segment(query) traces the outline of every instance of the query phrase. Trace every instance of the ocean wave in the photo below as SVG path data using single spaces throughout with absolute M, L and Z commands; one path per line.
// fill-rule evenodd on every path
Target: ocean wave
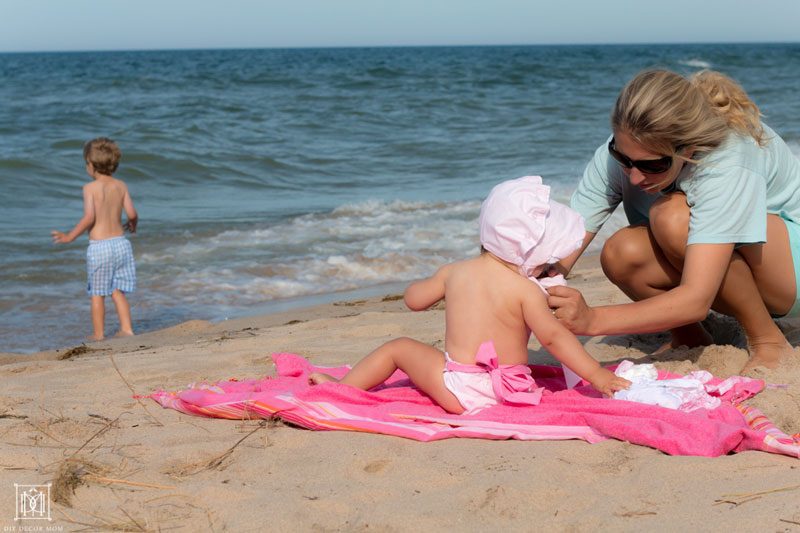
M 139 267 L 154 277 L 150 281 L 161 292 L 182 298 L 203 298 L 232 300 L 246 305 L 275 298 L 284 298 L 359 288 L 380 283 L 406 281 L 431 274 L 440 265 L 478 252 L 477 219 L 480 202 L 413 202 L 369 200 L 341 206 L 333 211 L 300 215 L 266 227 L 233 229 L 201 237 L 191 235 L 181 237 L 183 242 L 163 242 L 160 249 L 143 252 L 138 259 Z
M 139 269 L 139 289 L 131 298 L 137 326 L 142 332 L 187 318 L 215 317 L 244 301 L 239 314 L 252 302 L 355 288 L 359 290 L 427 275 L 443 263 L 476 254 L 478 201 L 499 180 L 529 173 L 543 174 L 555 198 L 566 202 L 594 149 L 607 132 L 608 105 L 621 86 L 618 64 L 660 63 L 688 71 L 712 67 L 725 71 L 747 88 L 799 157 L 797 108 L 792 99 L 800 72 L 796 45 L 727 45 L 490 47 L 187 51 L 44 54 L 0 54 L 1 105 L 0 192 L 7 213 L 0 220 L 0 292 L 36 300 L 53 312 L 35 315 L 0 309 L 0 342 L 5 348 L 80 340 L 88 328 L 82 243 L 54 249 L 47 232 L 74 224 L 81 212 L 80 186 L 87 182 L 81 155 L 81 144 L 93 135 L 107 134 L 119 141 L 123 154 L 119 177 L 127 181 L 143 221 L 133 242 Z M 42 323 L 54 334 L 41 337 Z M 602 234 L 589 248 L 600 249 Z
M 712 64 L 707 61 L 695 58 L 691 59 L 685 60 L 679 60 L 678 63 L 682 65 L 694 68 L 707 69 L 712 68 Z

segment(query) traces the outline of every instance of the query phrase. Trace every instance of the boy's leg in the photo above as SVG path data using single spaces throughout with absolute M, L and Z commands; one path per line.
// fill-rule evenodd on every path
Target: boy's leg
M 120 330 L 117 336 L 129 336 L 134 335 L 133 331 L 129 304 L 124 293 L 118 289 L 115 289 L 111 295 L 117 312 L 120 324 Z
M 399 338 L 386 343 L 361 360 L 339 382 L 367 390 L 382 383 L 392 375 L 398 368 L 407 374 L 413 383 L 447 411 L 459 414 L 464 410 L 458 400 L 445 386 L 442 376 L 445 364 L 444 354 L 439 350 L 418 341 L 408 338 Z M 330 380 L 319 374 L 312 374 L 309 381 L 316 383 Z
M 93 328 L 93 336 L 89 338 L 92 340 L 103 340 L 104 336 L 104 296 L 93 295 L 91 298 L 91 313 Z

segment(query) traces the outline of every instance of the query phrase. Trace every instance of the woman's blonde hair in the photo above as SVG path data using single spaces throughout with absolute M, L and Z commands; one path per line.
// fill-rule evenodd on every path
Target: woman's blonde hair
M 696 73 L 688 79 L 676 73 L 666 70 L 647 70 L 636 75 L 621 91 L 611 115 L 611 124 L 614 131 L 624 131 L 646 148 L 660 154 L 676 156 L 686 160 L 693 161 L 676 153 L 685 147 L 691 147 L 696 154 L 712 151 L 720 145 L 732 130 L 744 135 L 750 135 L 762 146 L 765 141 L 759 110 L 738 83 L 719 72 L 704 70 Z

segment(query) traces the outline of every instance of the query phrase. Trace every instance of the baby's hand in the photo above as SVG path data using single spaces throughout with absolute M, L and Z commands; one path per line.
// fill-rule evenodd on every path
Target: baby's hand
M 628 380 L 615 375 L 615 374 L 604 368 L 599 368 L 594 374 L 590 380 L 590 382 L 594 388 L 606 396 L 612 397 L 615 392 L 629 388 L 632 383 Z

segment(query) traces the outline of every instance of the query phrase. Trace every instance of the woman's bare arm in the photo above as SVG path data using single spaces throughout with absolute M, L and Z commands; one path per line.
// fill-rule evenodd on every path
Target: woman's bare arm
M 611 306 L 589 307 L 578 291 L 564 287 L 554 287 L 549 290 L 548 305 L 556 309 L 556 317 L 573 333 L 587 335 L 643 333 L 663 331 L 704 319 L 715 299 L 730 263 L 734 244 L 692 244 L 687 249 L 682 278 L 679 286 L 657 296 L 632 303 Z

